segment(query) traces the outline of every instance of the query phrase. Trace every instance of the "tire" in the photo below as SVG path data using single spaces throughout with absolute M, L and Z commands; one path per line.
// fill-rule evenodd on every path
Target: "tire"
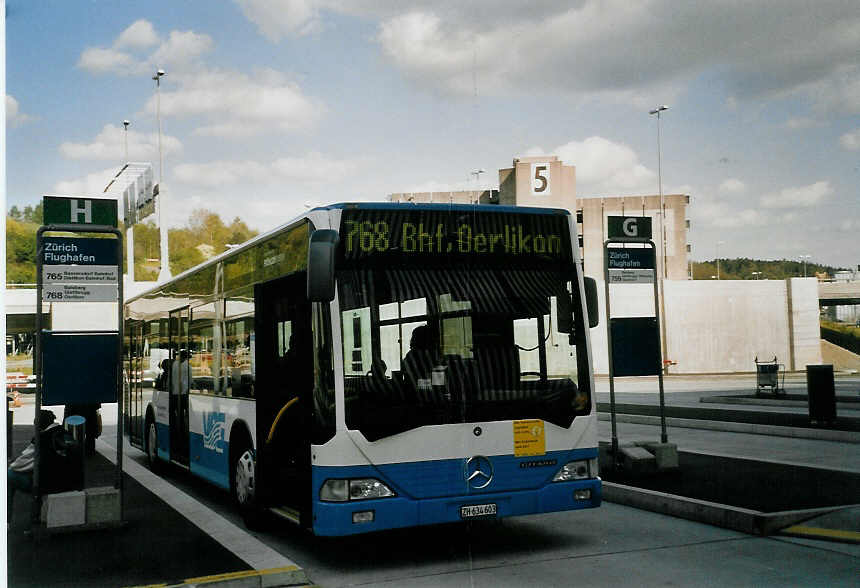
M 147 430 L 146 443 L 147 464 L 151 471 L 156 472 L 158 471 L 160 461 L 157 454 L 157 430 L 155 422 L 148 418 L 146 430 Z
M 232 465 L 231 485 L 232 495 L 246 526 L 253 530 L 260 530 L 264 527 L 263 514 L 258 502 L 256 470 L 256 460 L 254 452 L 249 443 L 245 442 L 234 454 L 235 458 Z

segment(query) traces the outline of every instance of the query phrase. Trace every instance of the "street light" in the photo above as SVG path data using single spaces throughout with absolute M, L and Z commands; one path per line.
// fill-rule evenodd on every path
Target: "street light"
M 479 190 L 480 186 L 479 185 L 480 174 L 485 173 L 485 169 L 478 169 L 471 172 L 470 171 L 470 175 L 472 175 L 476 177 L 476 186 Z M 476 198 L 476 202 L 478 202 L 479 198 Z
M 807 260 L 811 258 L 811 255 L 799 255 L 798 257 L 802 260 L 803 264 L 803 278 L 807 277 L 806 267 L 807 261 Z
M 649 111 L 649 115 L 657 115 L 657 136 L 658 158 L 658 185 L 660 201 L 661 235 L 661 243 L 663 262 L 663 278 L 667 277 L 666 256 L 666 239 L 665 216 L 665 205 L 662 187 L 662 166 L 661 143 L 661 124 L 660 126 L 661 113 L 669 108 L 667 105 L 661 105 L 654 109 Z
M 720 264 L 719 247 L 725 243 L 724 241 L 718 241 L 716 244 L 717 257 L 716 262 L 717 266 L 717 270 L 716 279 L 720 281 Z
M 158 278 L 159 282 L 169 280 L 171 276 L 169 265 L 168 232 L 164 220 L 164 206 L 165 192 L 163 186 L 163 165 L 162 142 L 162 127 L 160 115 L 160 79 L 167 73 L 162 69 L 158 69 L 152 78 L 156 83 L 156 101 L 158 132 L 159 172 L 158 198 L 157 202 L 160 243 L 160 251 L 161 265 Z
M 129 163 L 128 148 L 128 128 L 130 124 L 131 124 L 129 120 L 123 120 L 122 125 L 123 123 L 124 129 L 124 147 L 125 163 Z

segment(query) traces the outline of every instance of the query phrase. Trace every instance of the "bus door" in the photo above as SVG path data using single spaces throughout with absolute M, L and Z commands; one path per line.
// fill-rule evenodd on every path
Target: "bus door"
M 304 518 L 310 516 L 311 500 L 310 435 L 311 431 L 313 380 L 313 343 L 311 325 L 311 306 L 306 297 L 306 274 L 299 274 L 258 285 L 255 290 L 256 313 L 255 317 L 257 377 L 257 428 L 258 492 L 263 503 L 286 510 L 293 516 L 300 516 L 303 525 L 309 522 Z
M 189 309 L 185 308 L 170 313 L 170 374 L 169 378 L 170 448 L 170 460 L 187 467 L 189 463 L 189 422 L 188 395 L 191 382 L 190 355 L 188 336 L 189 332 Z

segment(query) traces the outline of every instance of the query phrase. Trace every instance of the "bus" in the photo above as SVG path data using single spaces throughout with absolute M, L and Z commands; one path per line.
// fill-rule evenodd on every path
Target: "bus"
M 124 425 L 132 445 L 143 451 L 152 469 L 171 463 L 230 492 L 246 523 L 283 519 L 323 536 L 340 536 L 401 527 L 599 507 L 601 501 L 596 406 L 589 329 L 598 323 L 596 282 L 582 275 L 574 221 L 567 210 L 493 205 L 343 203 L 316 208 L 127 301 L 124 306 Z

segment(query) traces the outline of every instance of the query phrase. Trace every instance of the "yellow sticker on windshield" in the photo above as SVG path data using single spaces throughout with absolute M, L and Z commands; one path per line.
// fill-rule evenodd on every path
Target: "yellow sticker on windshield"
M 513 422 L 514 454 L 517 457 L 542 455 L 546 454 L 545 433 L 544 421 L 537 419 L 519 420 Z

